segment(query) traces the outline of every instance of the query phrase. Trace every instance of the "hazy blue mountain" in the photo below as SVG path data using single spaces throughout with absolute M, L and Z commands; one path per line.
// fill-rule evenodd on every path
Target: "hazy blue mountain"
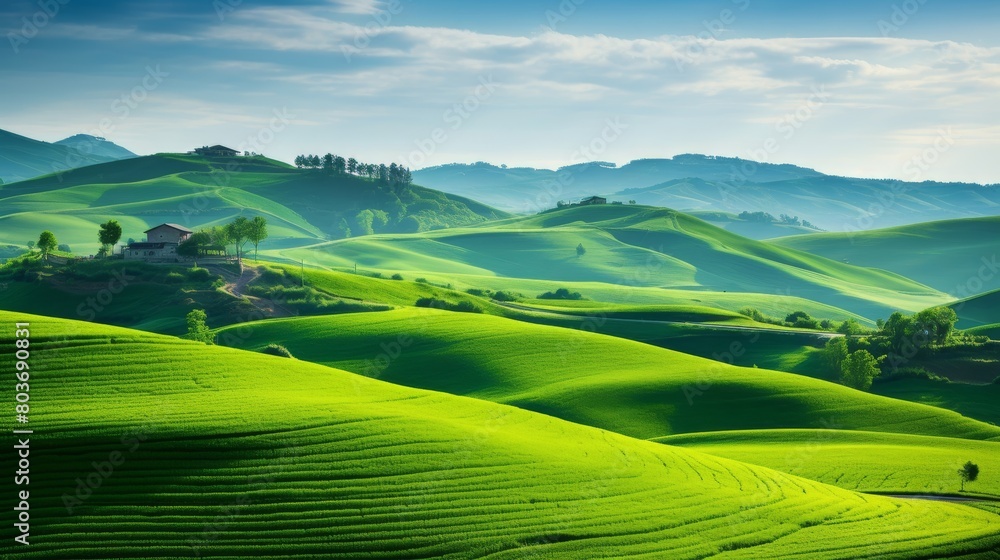
M 104 138 L 83 134 L 78 134 L 56 142 L 55 144 L 67 146 L 75 149 L 80 152 L 100 157 L 102 156 L 116 160 L 137 157 L 136 154 Z
M 667 207 L 685 211 L 737 214 L 745 211 L 796 216 L 828 231 L 852 231 L 938 220 L 1000 215 L 1000 185 L 927 182 L 919 183 L 829 176 L 813 170 L 792 165 L 763 164 L 740 159 L 689 154 L 667 159 L 643 159 L 619 167 L 609 163 L 589 163 L 570 166 L 556 170 L 499 167 L 485 163 L 444 165 L 414 172 L 415 180 L 428 187 L 472 198 L 510 212 L 534 212 L 555 206 L 557 200 L 576 200 L 587 196 L 600 195 L 619 201 Z M 758 232 L 745 232 L 756 238 L 767 233 L 757 227 Z
M 36 140 L 0 129 L 0 178 L 6 183 L 24 180 L 48 174 L 135 156 L 136 155 L 109 142 L 102 141 L 86 142 L 86 135 L 78 135 L 54 144 Z M 94 151 L 81 151 L 81 146 L 90 145 Z

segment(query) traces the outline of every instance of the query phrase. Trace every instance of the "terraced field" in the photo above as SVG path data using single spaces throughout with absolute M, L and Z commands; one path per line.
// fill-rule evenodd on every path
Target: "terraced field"
M 274 320 L 220 330 L 220 340 L 249 349 L 260 349 L 271 343 L 283 344 L 298 358 L 404 385 L 491 400 L 644 439 L 682 433 L 740 429 L 819 428 L 834 422 L 847 429 L 982 439 L 1000 438 L 1000 428 L 972 420 L 946 410 L 879 397 L 815 379 L 773 371 L 740 368 L 623 339 L 487 316 L 420 309 L 401 309 L 388 312 Z M 746 340 L 738 334 L 731 343 Z M 732 351 L 729 343 L 718 351 Z
M 852 490 L 890 494 L 959 494 L 960 481 L 955 472 L 967 461 L 972 460 L 982 468 L 982 475 L 977 481 L 966 485 L 967 495 L 1000 498 L 1000 443 L 893 434 L 836 430 L 767 430 L 693 434 L 659 438 L 655 441 L 767 467 Z
M 32 448 L 32 546 L 18 558 L 106 558 L 108 549 L 126 557 L 399 558 L 578 558 L 582 556 L 705 558 L 809 557 L 814 558 L 948 556 L 982 557 L 1000 546 L 1000 516 L 961 505 L 871 497 L 726 459 L 638 440 L 493 403 L 400 387 L 308 363 L 202 345 L 122 329 L 0 312 L 0 322 L 31 321 L 34 370 L 32 399 L 35 429 L 44 433 L 44 445 Z M 75 493 L 78 478 L 101 477 L 98 466 L 118 451 L 124 459 L 98 487 L 68 508 L 62 495 Z M 0 547 L 0 555 L 13 553 L 9 538 Z M 13 346 L 5 334 L 4 352 Z

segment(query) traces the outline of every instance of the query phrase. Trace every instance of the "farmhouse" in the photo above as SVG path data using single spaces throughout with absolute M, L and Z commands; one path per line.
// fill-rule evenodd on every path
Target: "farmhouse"
M 178 257 L 177 249 L 180 243 L 188 239 L 193 232 L 191 230 L 177 224 L 165 223 L 145 231 L 147 241 L 131 243 L 123 249 L 124 259 L 129 260 L 141 260 L 149 262 L 158 261 L 176 261 Z
M 221 145 L 209 146 L 194 149 L 191 153 L 204 156 L 213 157 L 234 157 L 240 154 L 238 151 Z
M 596 196 L 591 196 L 593 197 L 586 198 L 580 201 L 579 205 L 600 205 L 607 204 L 607 199 L 602 197 Z

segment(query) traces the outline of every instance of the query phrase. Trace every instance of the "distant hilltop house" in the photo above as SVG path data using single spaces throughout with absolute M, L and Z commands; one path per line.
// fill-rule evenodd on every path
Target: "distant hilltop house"
M 133 242 L 123 248 L 123 252 L 125 260 L 140 260 L 148 262 L 161 261 L 177 261 L 179 258 L 177 250 L 180 244 L 191 236 L 193 231 L 177 224 L 165 223 L 145 231 L 147 241 L 141 242 Z
M 234 157 L 240 155 L 239 151 L 220 145 L 213 146 L 207 146 L 194 149 L 190 154 L 200 155 L 210 157 Z
M 582 206 L 587 205 L 602 205 L 607 204 L 607 199 L 602 197 L 597 196 L 594 196 L 581 200 L 579 204 Z

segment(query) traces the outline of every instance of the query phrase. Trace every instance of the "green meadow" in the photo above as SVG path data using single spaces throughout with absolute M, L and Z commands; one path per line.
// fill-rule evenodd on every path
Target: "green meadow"
M 905 559 L 932 551 L 938 556 L 977 557 L 1000 546 L 1000 516 L 963 505 L 863 495 L 816 481 L 688 449 L 638 439 L 483 400 L 412 389 L 301 361 L 215 347 L 114 327 L 0 312 L 2 322 L 30 321 L 38 375 L 32 378 L 33 414 L 44 419 L 45 445 L 32 448 L 32 544 L 19 558 L 106 558 L 109 550 L 126 557 L 415 558 L 636 556 L 681 558 L 842 557 L 863 555 Z M 14 551 L 8 539 L 0 549 L 6 556 Z M 78 488 L 91 474 L 95 488 Z M 3 348 L 13 348 L 9 333 L 4 335 Z M 118 457 L 111 473 L 102 464 Z
M 31 416 L 43 444 L 32 448 L 32 547 L 17 558 L 104 559 L 110 550 L 127 558 L 901 558 L 992 558 L 1000 547 L 1000 432 L 997 325 L 999 291 L 962 299 L 949 286 L 962 259 L 984 250 L 989 220 L 946 222 L 843 236 L 819 233 L 762 241 L 757 239 L 806 228 L 742 224 L 735 216 L 632 205 L 570 207 L 515 217 L 458 195 L 293 167 L 264 157 L 220 158 L 160 153 L 0 186 L 0 243 L 14 260 L 0 267 L 0 322 L 31 322 Z M 98 224 L 114 218 L 133 239 L 163 221 L 199 228 L 225 225 L 237 217 L 264 216 L 269 228 L 257 261 L 153 264 L 72 257 L 96 252 Z M 918 353 L 864 391 L 847 387 L 823 350 L 848 318 L 861 325 L 845 341 L 876 350 L 878 320 L 939 306 L 955 309 L 960 333 Z M 44 228 L 72 247 L 66 263 L 16 254 Z M 962 490 L 957 470 L 969 460 L 983 471 Z M 0 334 L 5 353 L 14 351 L 10 331 Z M 206 325 L 191 324 L 191 311 L 205 311 Z M 215 344 L 186 340 L 189 327 Z

